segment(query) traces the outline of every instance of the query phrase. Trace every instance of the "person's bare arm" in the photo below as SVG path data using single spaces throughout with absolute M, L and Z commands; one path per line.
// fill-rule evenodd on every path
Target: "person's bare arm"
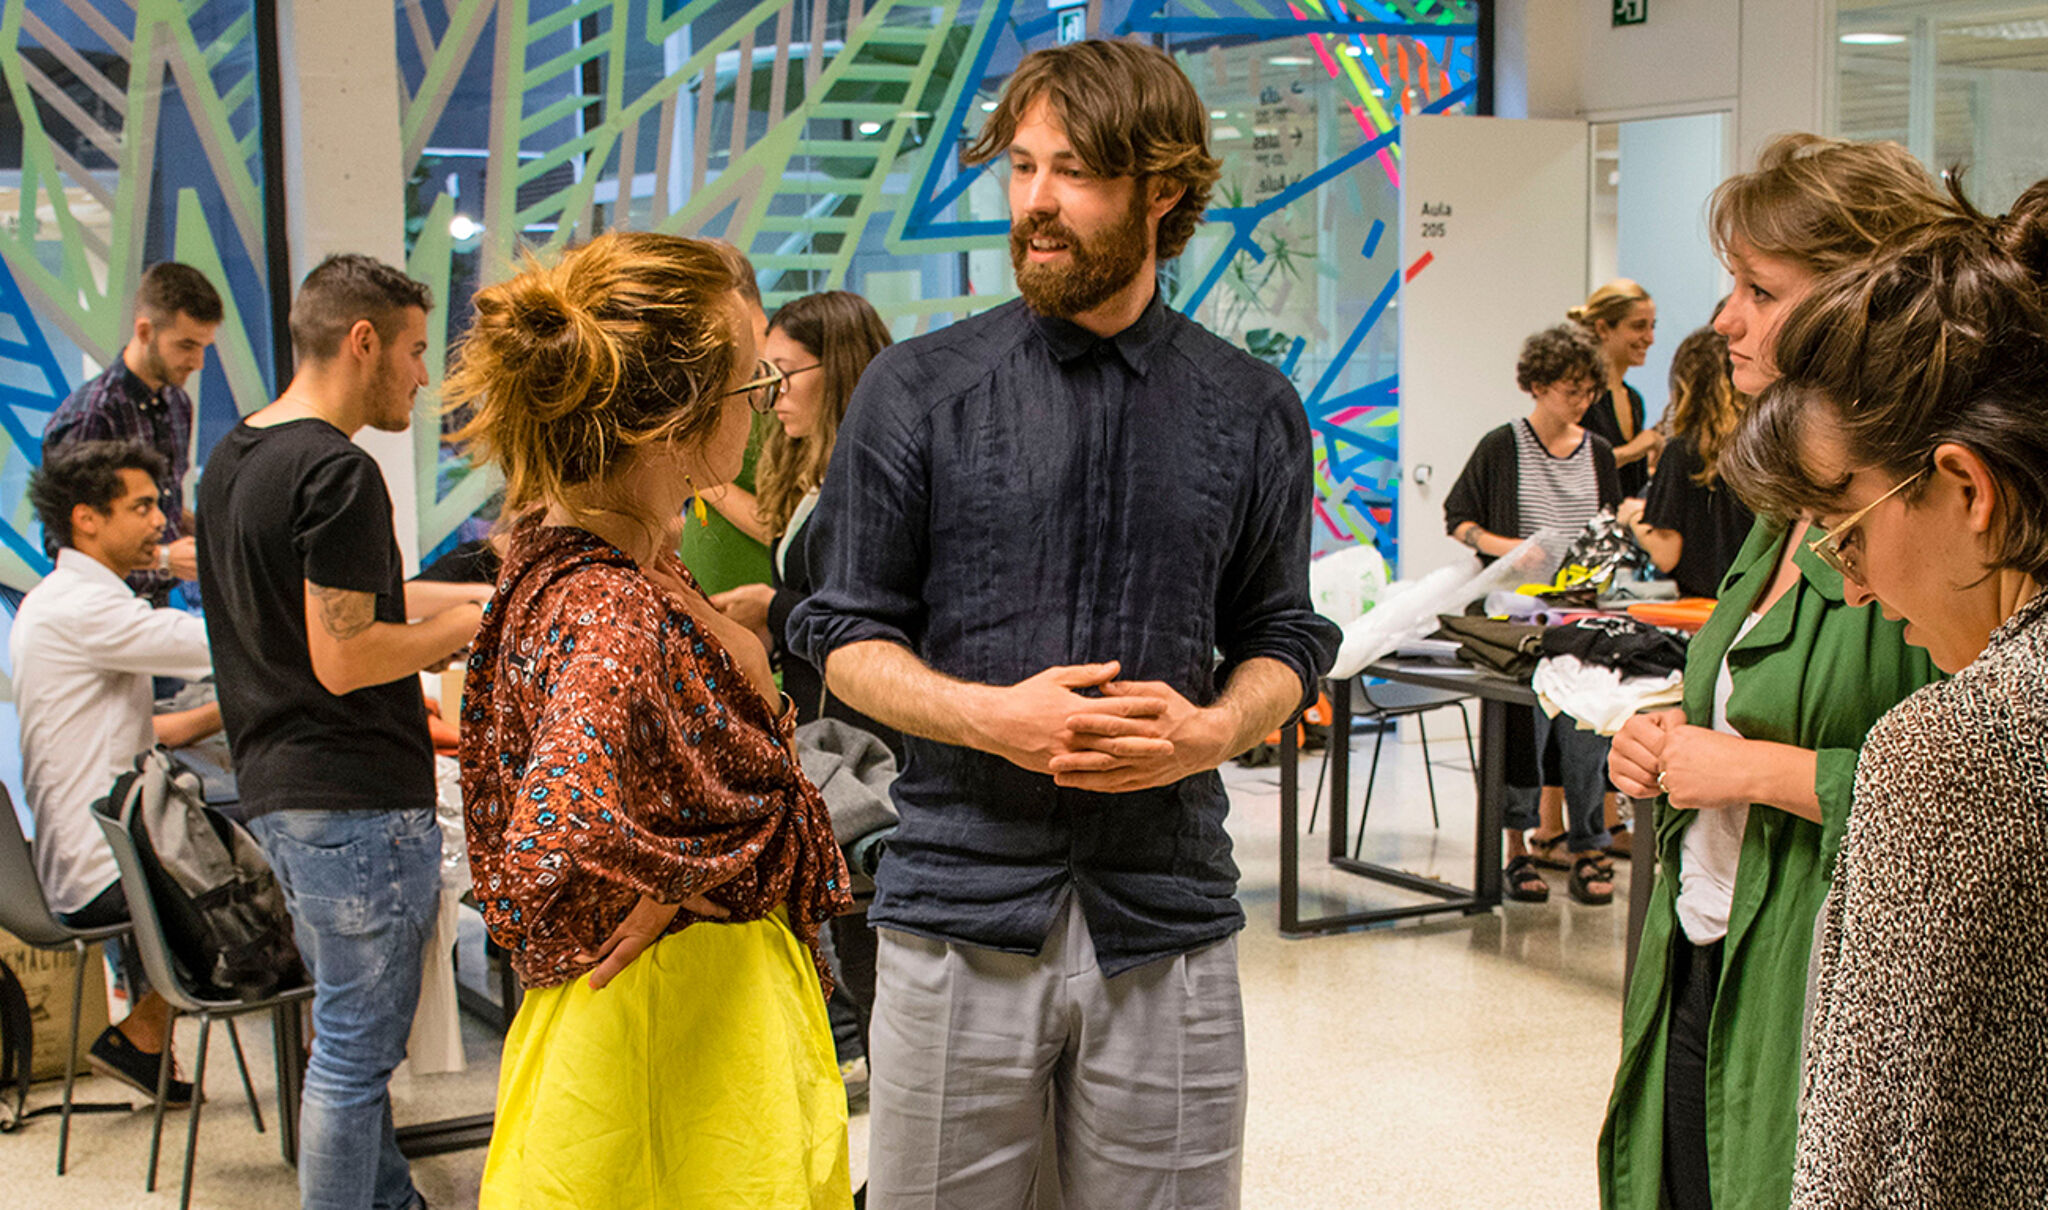
M 1625 466 L 1654 455 L 1664 447 L 1664 436 L 1654 428 L 1646 428 L 1630 440 L 1614 448 L 1613 452 L 1617 466 Z
M 1483 555 L 1491 557 L 1498 557 L 1508 554 L 1521 545 L 1521 540 L 1502 536 L 1486 530 L 1475 522 L 1465 522 L 1459 526 L 1454 536 L 1457 540 Z
M 1637 521 L 1630 526 L 1632 533 L 1660 571 L 1669 572 L 1676 567 L 1682 555 L 1684 536 L 1679 531 L 1651 526 Z
M 760 517 L 757 498 L 753 493 L 729 483 L 702 491 L 701 497 L 727 520 L 749 537 L 765 546 L 773 543 L 775 536 Z
M 221 730 L 223 723 L 218 702 L 213 702 L 188 710 L 159 713 L 152 717 L 152 726 L 157 743 L 169 748 L 184 747 Z
M 409 619 L 418 620 L 470 603 L 480 604 L 488 601 L 494 590 L 491 584 L 408 580 L 404 586 L 407 615 Z
M 314 673 L 324 688 L 338 696 L 366 687 L 388 683 L 416 673 L 443 660 L 472 640 L 481 619 L 481 601 L 471 599 L 414 624 L 381 623 L 374 618 L 374 593 L 327 588 L 305 580 L 305 603 L 309 656 Z
M 1053 759 L 1077 750 L 1069 719 L 1083 712 L 1118 714 L 1146 709 L 1145 699 L 1089 699 L 1075 691 L 1109 684 L 1120 670 L 1117 663 L 1051 667 L 1015 685 L 999 687 L 961 681 L 933 670 L 909 649 L 887 640 L 870 640 L 843 645 L 826 657 L 825 678 L 832 692 L 855 709 L 905 733 L 998 755 L 1027 770 L 1054 773 Z M 1151 753 L 1164 746 L 1158 740 L 1126 743 L 1129 750 Z M 1115 767 L 1123 768 L 1123 758 L 1112 758 Z
M 1114 682 L 1103 687 L 1105 699 L 1089 701 L 1087 709 L 1068 720 L 1078 750 L 1050 761 L 1058 785 L 1097 792 L 1126 792 L 1164 785 L 1216 767 L 1259 742 L 1286 721 L 1301 706 L 1302 680 L 1295 670 L 1279 660 L 1259 656 L 1238 666 L 1214 704 L 1197 708 L 1175 689 L 1161 682 Z M 1095 709 L 1105 702 L 1144 703 L 1138 711 L 1110 713 Z

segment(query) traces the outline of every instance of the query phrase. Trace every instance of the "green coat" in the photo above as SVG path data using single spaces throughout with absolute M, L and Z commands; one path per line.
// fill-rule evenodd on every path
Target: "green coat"
M 1719 1210 L 1783 1210 L 1789 1203 L 1796 1139 L 1804 1000 L 1814 931 L 1845 830 L 1859 748 L 1870 726 L 1894 704 L 1938 675 L 1923 651 L 1904 644 L 1901 624 L 1885 620 L 1876 608 L 1846 606 L 1840 577 L 1803 548 L 1795 558 L 1803 577 L 1730 652 L 1730 644 L 1752 604 L 1774 574 L 1784 532 L 1760 519 L 1723 582 L 1719 607 L 1689 646 L 1683 706 L 1691 723 L 1711 726 L 1715 681 L 1725 653 L 1731 667 L 1728 722 L 1747 738 L 1795 744 L 1818 752 L 1816 789 L 1825 823 L 1818 825 L 1772 807 L 1752 807 L 1743 838 L 1718 989 L 1709 1024 L 1706 1116 L 1713 1205 Z M 1659 868 L 1624 1013 L 1622 1055 L 1597 1157 L 1605 1210 L 1659 1210 L 1661 1190 L 1665 1071 L 1672 944 L 1680 932 L 1675 911 L 1683 832 L 1698 812 L 1673 809 L 1660 799 L 1655 816 Z

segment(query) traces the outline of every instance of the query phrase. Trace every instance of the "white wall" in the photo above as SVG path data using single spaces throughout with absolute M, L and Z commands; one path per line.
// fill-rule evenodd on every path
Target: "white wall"
M 1643 25 L 1613 28 L 1608 4 L 1591 0 L 1500 0 L 1496 15 L 1496 109 L 1502 116 L 1573 117 L 1602 121 L 1728 110 L 1736 115 L 1735 160 L 1729 170 L 1748 164 L 1771 135 L 1789 130 L 1823 130 L 1827 77 L 1832 68 L 1831 12 L 1828 0 L 1655 0 Z
M 279 11 L 287 215 L 292 287 L 327 255 L 345 252 L 365 254 L 404 267 L 404 183 L 398 149 L 401 145 L 395 23 L 391 5 L 370 0 L 281 0 Z M 413 438 L 408 434 L 364 430 L 356 440 L 378 460 L 393 502 L 395 528 L 408 572 L 416 568 L 419 554 Z

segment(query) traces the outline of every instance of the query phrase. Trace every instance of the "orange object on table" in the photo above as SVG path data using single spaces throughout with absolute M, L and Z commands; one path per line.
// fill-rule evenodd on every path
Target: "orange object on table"
M 1648 624 L 1683 630 L 1689 633 L 1696 632 L 1705 625 L 1716 604 L 1713 598 L 1689 597 L 1672 601 L 1638 602 L 1627 606 L 1627 614 Z

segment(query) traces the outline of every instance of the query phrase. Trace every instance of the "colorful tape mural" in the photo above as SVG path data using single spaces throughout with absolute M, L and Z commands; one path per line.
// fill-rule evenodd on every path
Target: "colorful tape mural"
M 814 289 L 862 291 L 903 337 L 1011 298 L 1002 189 L 988 169 L 961 169 L 957 155 L 1021 55 L 1060 36 L 1058 13 L 1039 0 L 764 2 L 749 7 L 703 0 L 403 0 L 398 9 L 406 164 L 412 179 L 412 270 L 452 298 L 509 266 L 525 245 L 546 251 L 616 226 L 715 236 L 745 248 L 759 269 L 769 306 Z M 1169 274 L 1174 304 L 1296 376 L 1318 435 L 1319 544 L 1393 543 L 1399 389 L 1392 327 L 1404 274 L 1380 236 L 1396 213 L 1402 115 L 1471 109 L 1478 85 L 1478 3 L 1239 0 L 1229 4 L 1097 1 L 1086 6 L 1089 34 L 1155 38 L 1174 51 L 1206 97 L 1226 175 L 1207 228 Z M 494 486 L 432 453 L 435 404 L 424 392 L 420 420 L 422 548 L 448 542 Z

